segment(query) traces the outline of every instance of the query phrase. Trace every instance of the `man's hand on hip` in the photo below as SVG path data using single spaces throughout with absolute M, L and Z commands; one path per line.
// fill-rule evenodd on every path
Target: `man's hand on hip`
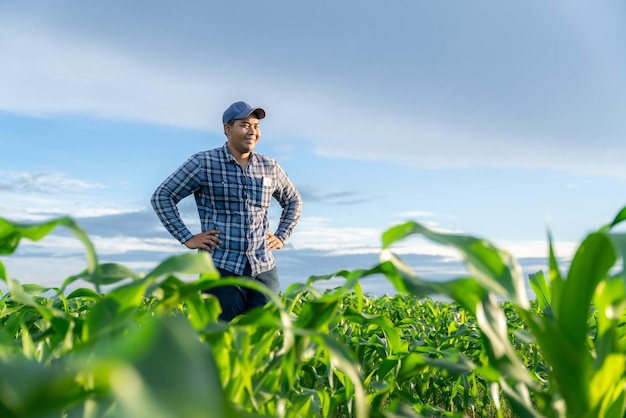
M 272 233 L 269 231 L 267 231 L 266 236 L 266 244 L 268 249 L 271 250 L 277 250 L 282 248 L 283 246 L 283 242 Z
M 210 252 L 217 248 L 222 241 L 218 238 L 217 234 L 222 232 L 218 230 L 210 230 L 195 235 L 190 239 L 183 244 L 191 249 L 201 249 L 206 250 Z

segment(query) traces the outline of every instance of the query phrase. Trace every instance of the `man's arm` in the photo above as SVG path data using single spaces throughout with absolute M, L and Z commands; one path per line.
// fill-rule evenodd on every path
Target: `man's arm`
M 302 207 L 302 199 L 300 194 L 283 170 L 277 165 L 277 187 L 273 195 L 278 201 L 283 209 L 281 215 L 278 227 L 274 235 L 278 239 L 284 244 L 293 231 L 301 215 Z
M 178 202 L 184 198 L 192 194 L 201 186 L 198 177 L 201 167 L 195 155 L 187 160 L 184 164 L 171 174 L 155 191 L 152 196 L 151 201 L 152 206 L 158 218 L 169 233 L 176 239 L 183 244 L 190 240 L 193 236 L 182 220 L 177 207 Z

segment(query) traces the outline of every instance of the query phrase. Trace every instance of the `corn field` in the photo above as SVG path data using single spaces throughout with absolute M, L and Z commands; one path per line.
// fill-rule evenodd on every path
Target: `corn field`
M 412 220 L 384 232 L 379 264 L 371 268 L 310 277 L 305 283 L 291 285 L 278 295 L 245 278 L 219 278 L 208 253 L 190 253 L 169 258 L 147 273 L 138 273 L 120 264 L 100 263 L 90 238 L 72 218 L 65 217 L 38 224 L 19 224 L 0 218 L 0 254 L 10 257 L 23 239 L 39 241 L 56 228 L 67 228 L 85 247 L 86 268 L 54 288 L 22 283 L 12 278 L 0 260 L 0 276 L 9 291 L 0 295 L 0 417 L 59 418 L 127 417 L 131 418 L 288 417 L 623 417 L 626 410 L 626 340 L 625 336 L 626 280 L 623 267 L 626 236 L 613 228 L 626 219 L 626 206 L 609 222 L 582 240 L 567 271 L 560 269 L 548 234 L 549 269 L 528 276 L 535 298 L 529 298 L 518 261 L 483 238 L 438 232 Z M 465 262 L 468 275 L 444 282 L 422 279 L 393 250 L 393 244 L 415 234 L 457 250 Z M 234 284 L 268 293 L 271 302 L 227 323 L 216 320 L 221 309 L 216 299 L 201 290 Z M 363 293 L 359 281 L 373 275 L 384 275 L 398 291 L 396 295 L 373 297 Z M 343 278 L 343 286 L 321 292 L 315 286 L 318 282 L 338 277 Z M 197 281 L 181 280 L 181 275 L 196 275 Z M 67 290 L 79 282 L 89 286 Z

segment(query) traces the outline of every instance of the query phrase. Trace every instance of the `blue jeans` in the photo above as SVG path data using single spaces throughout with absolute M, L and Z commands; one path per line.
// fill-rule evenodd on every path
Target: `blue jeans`
M 229 322 L 235 317 L 244 313 L 253 308 L 263 306 L 269 301 L 269 297 L 262 293 L 252 289 L 238 286 L 221 286 L 204 291 L 207 293 L 216 296 L 223 310 L 218 319 Z M 251 278 L 263 284 L 275 293 L 278 293 L 279 287 L 279 280 L 276 267 Z M 248 262 L 241 276 L 217 267 L 221 277 L 232 277 L 251 276 L 251 268 Z

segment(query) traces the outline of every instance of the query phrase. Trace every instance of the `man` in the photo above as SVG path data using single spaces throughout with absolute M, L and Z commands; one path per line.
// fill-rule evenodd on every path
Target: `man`
M 236 102 L 227 108 L 222 119 L 227 142 L 222 147 L 198 153 L 192 156 L 157 188 L 150 201 L 158 217 L 172 236 L 191 249 L 211 251 L 214 263 L 221 276 L 247 276 L 262 283 L 276 293 L 279 289 L 279 280 L 272 251 L 281 249 L 291 234 L 301 214 L 302 202 L 300 194 L 275 160 L 253 151 L 261 136 L 259 121 L 266 116 L 265 110 L 259 107 L 254 108 L 244 102 Z M 254 307 L 266 305 L 268 297 L 259 292 L 236 286 L 222 286 L 208 291 L 217 297 L 222 307 L 220 319 L 228 321 Z M 193 235 L 183 222 L 177 209 L 178 201 L 194 193 L 203 232 Z M 281 204 L 282 212 L 278 226 L 274 234 L 269 230 L 268 211 L 272 196 Z

